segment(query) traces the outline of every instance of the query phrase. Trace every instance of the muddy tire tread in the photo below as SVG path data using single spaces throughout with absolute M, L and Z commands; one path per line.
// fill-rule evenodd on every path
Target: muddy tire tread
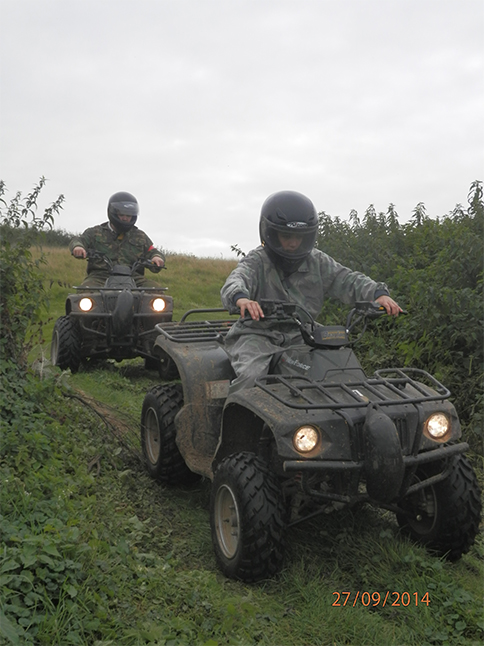
M 248 582 L 252 582 L 272 577 L 280 571 L 284 557 L 285 537 L 285 509 L 278 481 L 262 460 L 253 453 L 243 452 L 224 458 L 216 472 L 212 489 L 211 509 L 212 511 L 217 488 L 224 482 L 229 482 L 237 493 L 243 530 L 240 552 L 230 563 L 222 554 L 218 543 L 214 526 L 213 512 L 211 516 L 212 538 L 217 559 L 222 570 L 227 576 Z

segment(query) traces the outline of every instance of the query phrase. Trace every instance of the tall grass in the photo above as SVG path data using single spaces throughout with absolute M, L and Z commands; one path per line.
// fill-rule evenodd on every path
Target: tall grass
M 174 298 L 174 317 L 178 317 L 188 309 L 210 307 L 221 307 L 220 290 L 224 283 L 227 276 L 236 265 L 236 261 L 208 258 L 197 258 L 193 256 L 175 254 L 167 255 L 166 264 L 166 270 L 162 270 L 159 274 L 153 274 L 146 270 L 146 275 L 161 286 L 168 287 L 167 293 Z M 48 262 L 41 268 L 50 294 L 52 315 L 60 315 L 65 298 L 75 285 L 79 285 L 85 276 L 87 264 L 85 260 L 78 260 L 73 257 L 66 248 L 43 248 Z

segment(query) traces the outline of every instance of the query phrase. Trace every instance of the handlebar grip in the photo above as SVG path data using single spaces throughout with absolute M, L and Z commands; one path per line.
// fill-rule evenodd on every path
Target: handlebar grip
M 153 273 L 157 274 L 158 273 L 163 269 L 166 267 L 162 266 L 159 266 L 154 263 L 149 263 L 148 265 L 147 263 L 147 268 Z

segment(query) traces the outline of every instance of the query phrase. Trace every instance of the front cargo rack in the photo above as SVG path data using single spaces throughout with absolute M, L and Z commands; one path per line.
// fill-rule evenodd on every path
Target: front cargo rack
M 73 289 L 77 290 L 81 292 L 121 292 L 125 290 L 126 286 L 121 285 L 113 287 L 97 286 L 98 287 L 90 286 L 84 286 L 73 286 Z M 160 287 L 162 286 L 150 287 L 141 286 L 139 287 L 130 287 L 128 288 L 130 292 L 146 292 L 153 293 L 164 292 L 168 290 L 168 287 Z
M 412 368 L 384 369 L 376 371 L 374 377 L 358 381 L 337 382 L 328 380 L 317 382 L 307 377 L 294 375 L 267 375 L 259 377 L 254 384 L 285 405 L 297 409 L 326 409 L 333 410 L 365 407 L 370 403 L 386 406 L 406 404 L 415 404 L 431 401 L 442 401 L 450 396 L 450 391 L 426 371 Z
M 155 326 L 158 332 L 171 341 L 179 343 L 187 343 L 211 341 L 222 342 L 237 318 L 228 319 L 212 320 L 186 321 L 188 317 L 193 314 L 197 314 L 219 312 L 227 312 L 227 310 L 222 308 L 212 308 L 210 309 L 193 309 L 186 312 L 182 317 L 179 322 L 172 322 L 162 323 Z

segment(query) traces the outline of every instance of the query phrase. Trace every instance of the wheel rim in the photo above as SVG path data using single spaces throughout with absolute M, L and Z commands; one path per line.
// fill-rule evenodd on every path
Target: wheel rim
M 434 528 L 437 521 L 437 501 L 435 492 L 433 487 L 429 486 L 415 493 L 411 498 L 410 505 L 404 505 L 408 513 L 407 517 L 407 522 L 414 532 L 422 536 L 428 535 Z
M 57 330 L 55 330 L 53 336 L 51 346 L 51 362 L 53 366 L 57 365 L 58 354 L 59 342 L 59 335 Z
M 237 503 L 234 495 L 231 489 L 226 485 L 222 485 L 217 492 L 215 503 L 215 526 L 218 543 L 222 551 L 226 558 L 230 559 L 234 557 L 238 549 L 240 538 L 240 521 Z
M 146 454 L 149 460 L 152 464 L 156 464 L 158 462 L 160 455 L 160 435 L 158 422 L 158 418 L 154 410 L 150 408 L 147 412 L 145 419 L 145 436 L 144 434 L 145 442 Z

